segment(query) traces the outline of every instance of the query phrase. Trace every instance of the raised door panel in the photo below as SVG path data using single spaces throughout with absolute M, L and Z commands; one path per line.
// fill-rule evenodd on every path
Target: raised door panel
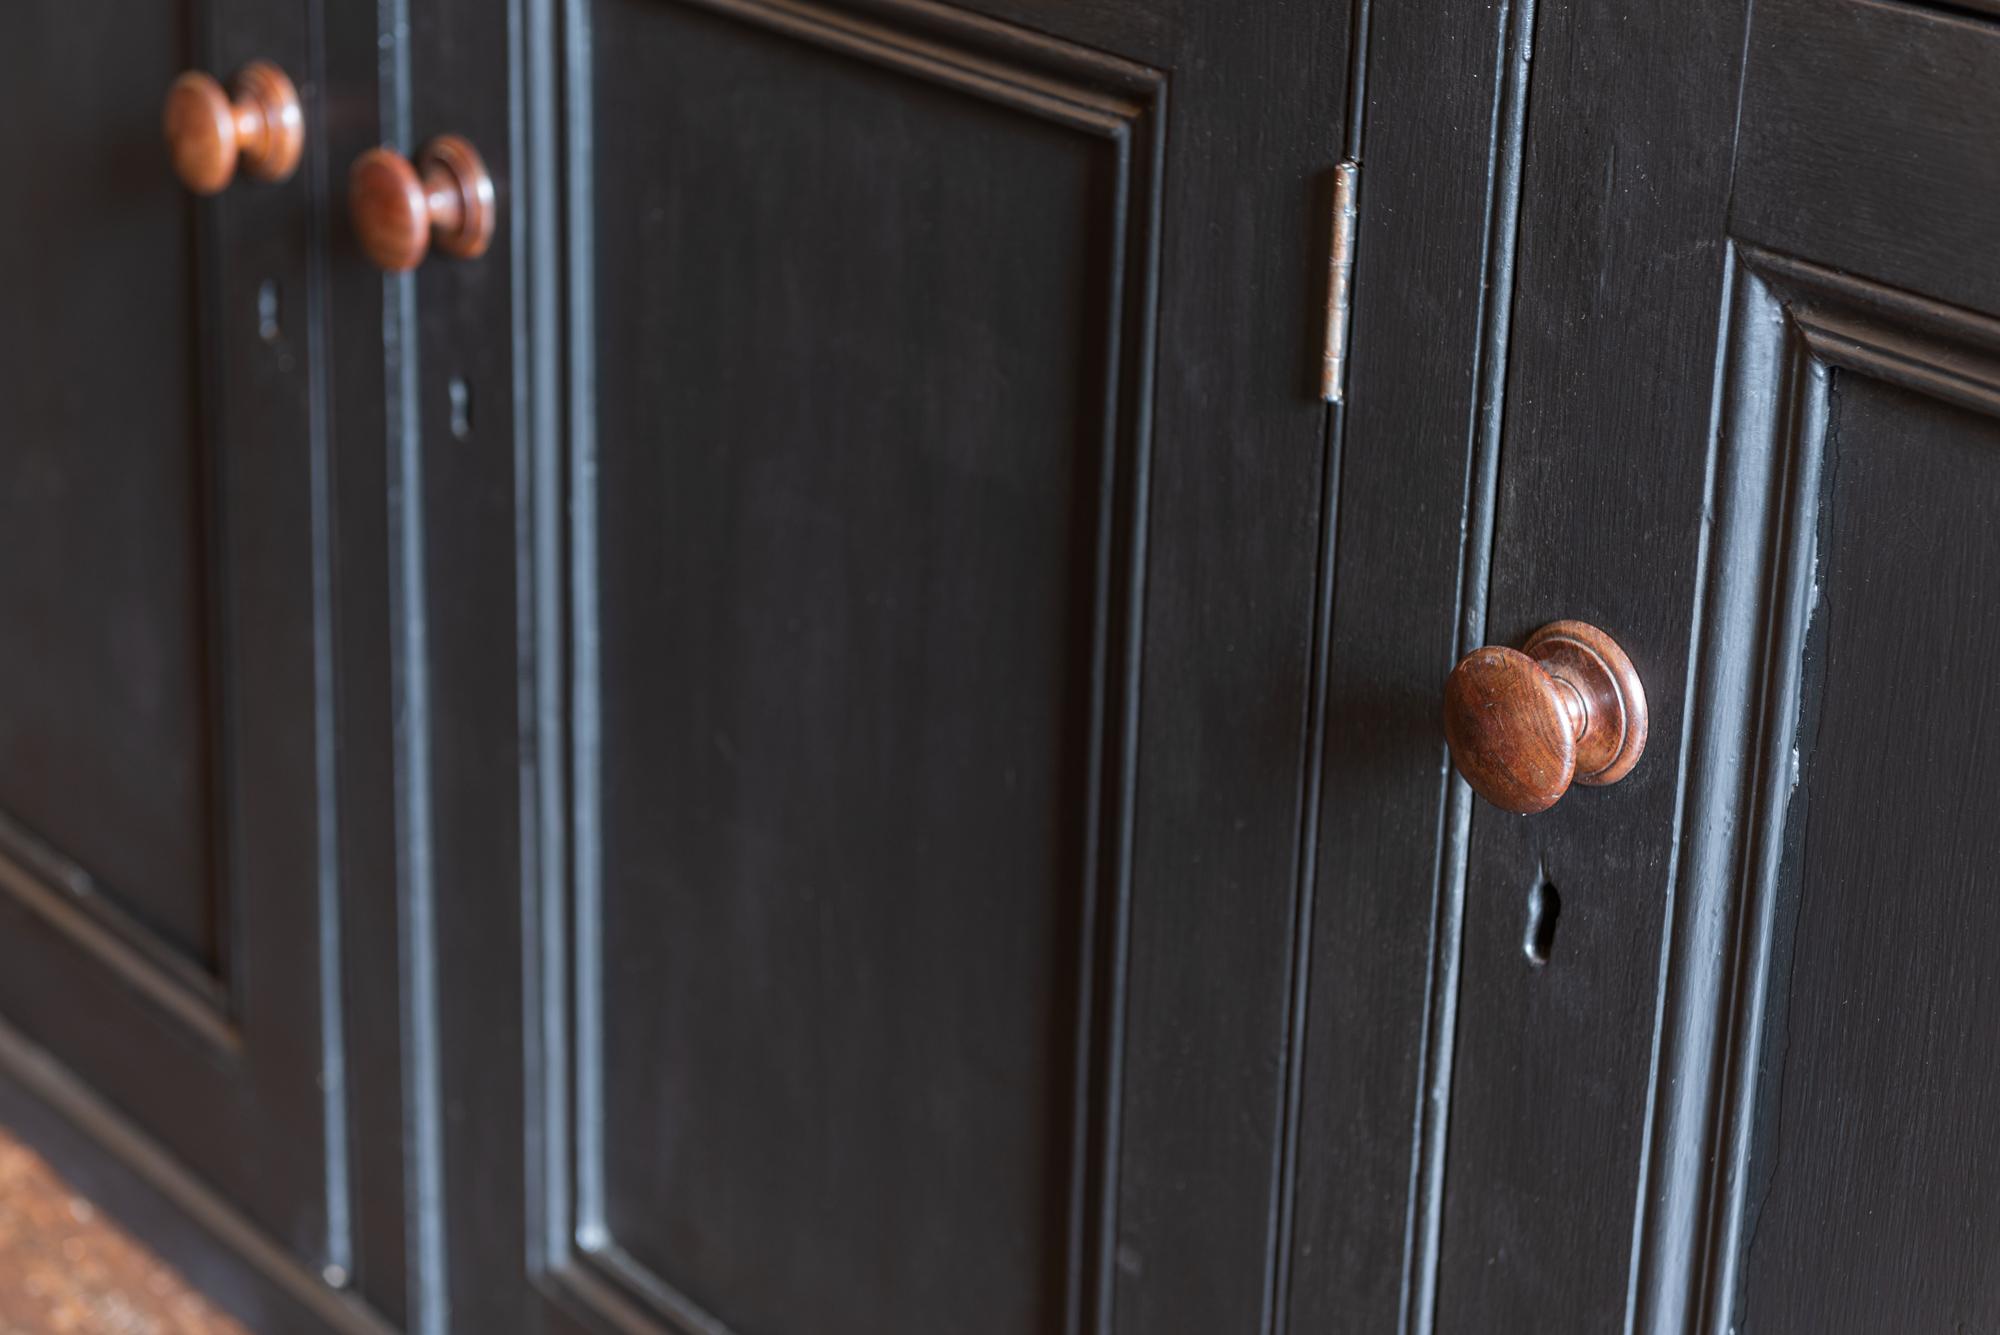
M 1989 1057 L 2000 1022 L 2000 910 L 1990 872 L 2000 852 L 1987 777 L 2000 748 L 2000 623 L 1965 600 L 2000 572 L 2000 422 L 1866 376 L 1836 371 L 1828 387 L 1816 556 L 1820 581 L 1804 653 L 1805 681 L 1786 873 L 1773 909 L 1773 989 L 1768 996 L 1757 1126 L 1743 1228 L 1741 1329 L 1758 1332 L 1985 1329 L 2000 1321 L 2000 1288 L 1989 1272 L 2000 1243 L 2000 1165 L 1989 1147 L 2000 1116 L 2000 1076 Z
M 11 424 L 0 477 L 0 527 L 9 542 L 0 612 L 7 629 L 0 661 L 0 807 L 15 856 L 41 855 L 189 968 L 212 974 L 220 963 L 218 887 L 212 873 L 214 703 L 208 685 L 210 463 L 202 414 L 215 408 L 202 386 L 197 210 L 166 174 L 154 141 L 161 91 L 193 50 L 187 12 L 168 6 L 145 16 L 126 42 L 104 51 L 104 26 L 41 7 L 28 11 L 10 62 L 22 105 L 40 109 L 11 119 L 3 152 L 11 179 L 26 183 L 8 248 L 10 301 L 0 351 Z M 136 170 L 151 188 L 135 193 L 120 178 Z M 82 169 L 90 145 L 117 146 Z
M 1992 501 L 1999 480 L 1994 266 L 1973 241 L 2000 231 L 1991 157 L 2000 30 L 1990 18 L 1871 0 L 1778 0 L 1662 9 L 1658 41 L 1639 41 L 1635 14 L 1542 4 L 1533 23 L 1520 230 L 1505 358 L 1506 448 L 1498 462 L 1487 639 L 1508 644 L 1559 615 L 1606 625 L 1634 652 L 1653 709 L 1650 752 L 1630 778 L 1523 820 L 1481 806 L 1470 817 L 1465 893 L 1431 963 L 1449 1113 L 1436 1166 L 1419 1164 L 1412 1308 L 1417 1328 L 1753 1332 L 1980 1328 L 1994 1320 L 1992 1179 L 1984 1148 L 2000 1092 L 1976 1054 L 1999 1018 L 1987 871 L 2000 851 L 1977 777 L 1995 761 Z M 1533 940 L 1536 905 L 1561 904 L 1547 948 Z M 1436 1220 L 1436 1269 L 1423 1265 L 1425 1214 Z
M 223 1202 L 306 1261 L 298 1276 L 346 1263 L 338 1183 L 327 1158 L 341 1094 L 337 1066 L 322 1063 L 327 791 L 322 786 L 320 511 L 311 381 L 317 349 L 306 170 L 280 186 L 241 181 L 215 201 L 196 201 L 174 179 L 160 135 L 160 102 L 175 73 L 190 66 L 228 75 L 256 56 L 279 62 L 312 94 L 305 6 L 184 4 L 136 13 L 108 5 L 26 5 L 13 16 L 1 66 L 15 110 L 0 133 L 0 166 L 10 183 L 0 335 L 0 398 L 8 407 L 0 467 L 0 1052 L 9 1074 L 104 1134 L 115 1152 L 193 1169 L 190 1201 Z
M 2000 547 L 1992 516 L 2000 483 L 2000 324 L 1994 320 L 1996 266 L 1964 239 L 2000 226 L 2000 201 L 1971 132 L 2000 116 L 2000 21 L 1855 0 L 1788 0 L 1759 8 L 1750 43 L 1732 231 L 1741 238 L 1727 323 L 1713 544 L 1695 677 L 1704 709 L 1689 757 L 1687 838 L 1665 994 L 1650 1201 L 1639 1219 L 1636 1306 L 1646 1328 L 1765 1332 L 1987 1328 L 2000 1314 L 1990 1257 L 2000 1242 L 1989 1141 L 2000 1098 L 1985 1052 L 2000 1015 L 1990 868 L 2000 851 L 1984 778 L 2000 755 L 1993 602 Z M 1836 164 L 1826 146 L 1887 143 L 1872 174 Z M 1853 226 L 1829 230 L 1813 202 L 1847 210 Z
M 598 140 L 593 159 L 596 262 L 619 277 L 595 285 L 594 418 L 577 478 L 577 908 L 578 1225 L 598 1253 L 664 1301 L 747 1330 L 1028 1332 L 1059 1322 L 1069 1250 L 1087 1197 L 1076 1149 L 1096 1137 L 1087 1093 L 1103 1081 L 1089 1017 L 1108 1002 L 1092 925 L 1104 922 L 1122 767 L 1106 736 L 1130 711 L 1130 675 L 1114 667 L 1133 600 L 1126 549 L 1135 520 L 1133 436 L 1143 352 L 1158 78 L 1099 61 L 1096 87 L 868 32 L 830 50 L 769 26 L 776 15 L 605 5 L 594 15 L 598 119 L 632 128 Z
M 435 691 L 437 949 L 445 1108 L 513 1103 L 521 1177 L 446 1172 L 451 1319 L 537 1307 L 552 1328 L 853 1332 L 1240 1328 L 1269 1305 L 1288 1136 L 1285 1079 L 1313 609 L 1329 426 L 1313 356 L 1324 313 L 1324 176 L 1337 161 L 1348 24 L 1335 9 L 1240 27 L 1222 6 L 823 4 L 778 0 L 605 0 L 523 10 L 527 47 L 487 56 L 510 69 L 524 115 L 511 159 L 498 98 L 476 113 L 511 200 L 525 253 L 511 305 L 469 267 L 424 278 L 426 365 L 457 358 L 473 328 L 517 321 L 514 476 L 501 455 L 432 450 L 424 502 L 427 594 L 448 620 L 431 659 L 455 674 Z M 537 1249 L 519 1290 L 493 1289 L 525 1234 Z M 445 9 L 428 60 L 462 60 L 456 19 Z M 526 892 L 519 919 L 492 910 L 510 875 Z M 1244 98 L 1251 71 L 1282 89 Z

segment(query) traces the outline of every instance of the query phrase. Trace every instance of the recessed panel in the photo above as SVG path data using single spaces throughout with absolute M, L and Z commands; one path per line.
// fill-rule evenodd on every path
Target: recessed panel
M 2000 423 L 1851 373 L 1834 373 L 1827 435 L 1817 574 L 1798 747 L 1801 766 L 1791 806 L 1794 870 L 1781 901 L 1755 1151 L 1746 1195 L 1743 1329 L 1756 1333 L 1981 1330 L 2000 1326 L 2000 1156 L 1993 1151 L 2000 1087 L 1992 1046 L 2000 1028 L 2000 897 L 1993 893 L 2000 846 L 1991 779 L 2000 754 L 2000 625 L 1982 598 L 2000 562 Z
M 195 206 L 172 180 L 159 139 L 159 98 L 190 49 L 178 5 L 125 13 L 18 15 L 4 66 L 13 98 L 37 111 L 0 124 L 0 173 L 16 184 L 0 271 L 6 313 L 0 328 L 0 819 L 0 855 L 30 862 L 39 878 L 102 895 L 175 950 L 212 966 L 216 949 L 209 855 L 212 715 L 207 673 L 209 524 L 198 374 L 203 341 L 195 284 Z
M 581 1147 L 585 1240 L 732 1330 L 847 1335 L 900 1330 L 1022 1335 L 1059 1326 L 1070 1241 L 1084 923 L 1092 860 L 1094 711 L 1107 516 L 1132 502 L 1108 477 L 1123 162 L 1119 144 L 942 79 L 683 6 L 615 3 L 594 11 L 595 240 L 594 333 L 594 528 L 580 536 L 596 566 L 582 694 L 601 741 L 581 814 L 585 968 L 602 1044 L 584 1043 Z

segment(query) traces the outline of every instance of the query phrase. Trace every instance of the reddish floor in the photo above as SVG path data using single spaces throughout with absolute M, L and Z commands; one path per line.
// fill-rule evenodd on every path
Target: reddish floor
M 0 1131 L 0 1335 L 247 1335 L 243 1328 L 199 1297 L 174 1273 L 109 1222 L 33 1154 Z

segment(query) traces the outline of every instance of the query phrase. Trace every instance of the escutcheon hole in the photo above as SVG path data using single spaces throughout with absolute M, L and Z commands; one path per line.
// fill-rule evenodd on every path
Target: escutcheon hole
M 1561 905 L 1559 893 L 1552 883 L 1542 879 L 1531 888 L 1528 895 L 1526 921 L 1523 940 L 1524 953 L 1531 965 L 1538 968 L 1547 964 L 1552 952 Z
M 259 336 L 266 343 L 276 343 L 281 336 L 279 291 L 275 280 L 267 279 L 260 284 L 257 294 L 257 315 Z

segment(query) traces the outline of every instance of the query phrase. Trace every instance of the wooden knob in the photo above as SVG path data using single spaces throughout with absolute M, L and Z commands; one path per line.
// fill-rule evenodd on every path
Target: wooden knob
M 492 239 L 496 218 L 493 183 L 477 151 L 461 136 L 444 135 L 423 146 L 414 163 L 385 146 L 362 153 L 349 172 L 349 204 L 354 228 L 364 252 L 379 266 L 388 271 L 404 271 L 417 267 L 433 244 L 449 256 L 472 259 L 484 253 Z
M 1645 748 L 1648 720 L 1644 690 L 1630 659 L 1607 633 L 1586 623 L 1562 620 L 1534 632 L 1521 651 L 1499 646 L 1478 648 L 1458 663 L 1445 684 L 1444 727 L 1455 767 L 1477 793 L 1503 810 L 1526 814 L 1548 809 L 1576 782 L 1597 786 L 1616 782 L 1630 772 Z
M 245 66 L 235 78 L 233 100 L 213 77 L 198 71 L 183 72 L 171 85 L 164 106 L 163 127 L 176 173 L 190 191 L 211 196 L 231 183 L 239 163 L 250 176 L 265 181 L 283 181 L 296 170 L 304 144 L 303 116 L 297 92 L 290 79 L 276 66 L 260 59 Z

